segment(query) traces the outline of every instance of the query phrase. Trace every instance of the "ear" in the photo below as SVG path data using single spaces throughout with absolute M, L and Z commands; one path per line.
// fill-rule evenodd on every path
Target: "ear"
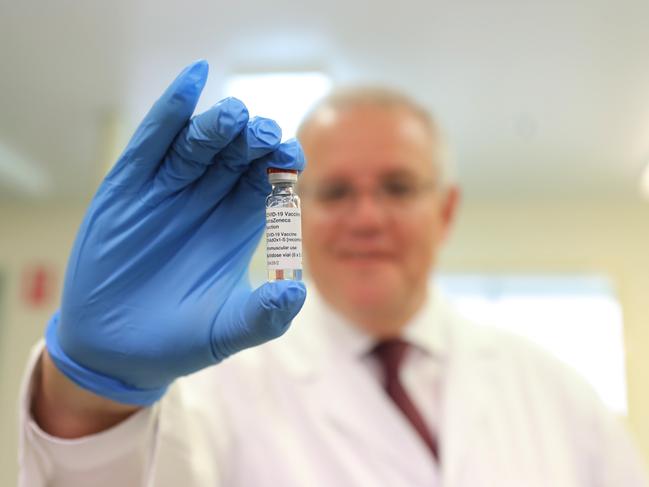
M 446 240 L 456 217 L 456 213 L 460 204 L 461 194 L 460 188 L 456 185 L 453 184 L 444 190 L 440 207 L 440 217 L 442 224 L 442 228 L 443 240 Z

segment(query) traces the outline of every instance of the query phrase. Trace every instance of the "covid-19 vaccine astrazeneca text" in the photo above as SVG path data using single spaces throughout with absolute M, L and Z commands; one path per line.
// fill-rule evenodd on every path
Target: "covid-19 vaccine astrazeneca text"
M 267 258 L 268 280 L 271 281 L 287 279 L 302 280 L 302 249 L 300 200 L 295 190 L 298 174 L 296 170 L 268 168 L 268 178 L 273 190 L 266 200 L 266 252 Z

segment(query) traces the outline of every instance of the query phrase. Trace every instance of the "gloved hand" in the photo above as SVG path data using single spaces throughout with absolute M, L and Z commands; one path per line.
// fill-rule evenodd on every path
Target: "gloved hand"
M 118 161 L 99 188 L 80 227 L 68 264 L 60 313 L 54 315 L 45 334 L 48 351 L 58 368 L 73 382 L 102 396 L 127 404 L 148 405 L 159 399 L 174 379 L 216 363 L 232 354 L 281 335 L 302 306 L 306 293 L 303 283 L 290 281 L 269 282 L 251 292 L 246 271 L 265 225 L 265 197 L 270 191 L 265 169 L 270 166 L 303 170 L 304 153 L 295 140 L 280 144 L 281 130 L 273 120 L 259 118 L 249 120 L 246 107 L 235 98 L 226 98 L 199 116 L 191 117 L 207 77 L 208 64 L 200 60 L 185 69 L 151 108 Z

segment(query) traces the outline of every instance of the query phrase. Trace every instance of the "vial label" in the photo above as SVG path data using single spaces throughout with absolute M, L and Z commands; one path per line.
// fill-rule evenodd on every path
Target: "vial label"
M 302 265 L 301 213 L 299 208 L 266 208 L 266 240 L 267 264 L 268 270 L 300 270 Z

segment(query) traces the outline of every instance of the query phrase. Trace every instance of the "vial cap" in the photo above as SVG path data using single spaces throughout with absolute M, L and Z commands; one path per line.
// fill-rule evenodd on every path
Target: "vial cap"
M 298 171 L 294 170 L 279 168 L 271 168 L 273 167 L 267 169 L 268 179 L 271 184 L 293 182 L 297 182 L 298 176 Z

